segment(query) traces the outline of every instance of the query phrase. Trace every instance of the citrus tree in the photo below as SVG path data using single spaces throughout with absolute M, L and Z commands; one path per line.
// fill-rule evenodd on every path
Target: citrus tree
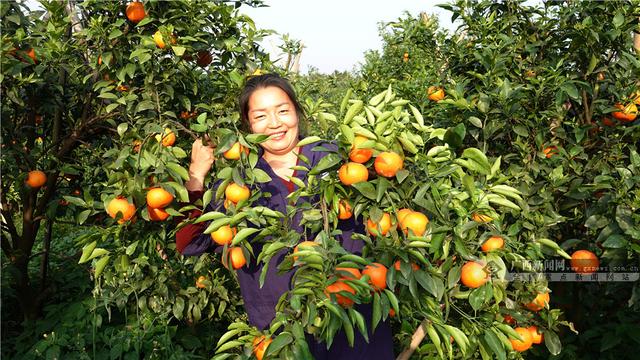
M 232 114 L 243 77 L 269 61 L 256 43 L 265 32 L 256 29 L 251 19 L 238 13 L 237 7 L 244 4 L 259 5 L 257 1 L 224 3 L 182 1 L 114 2 L 94 1 L 72 2 L 43 1 L 33 11 L 20 2 L 0 3 L 2 19 L 2 172 L 2 250 L 9 262 L 10 282 L 24 319 L 32 321 L 42 316 L 42 307 L 56 291 L 56 279 L 47 278 L 48 261 L 56 223 L 73 222 L 79 225 L 74 242 L 76 262 L 91 264 L 90 277 L 96 281 L 92 301 L 81 305 L 93 315 L 86 319 L 77 312 L 68 314 L 84 331 L 79 340 L 74 325 L 55 336 L 45 336 L 59 319 L 36 331 L 35 354 L 69 354 L 73 351 L 85 352 L 83 343 L 93 343 L 93 357 L 99 352 L 118 354 L 180 353 L 184 349 L 196 349 L 201 343 L 194 335 L 180 336 L 181 344 L 172 343 L 177 320 L 194 326 L 201 319 L 235 317 L 240 303 L 233 281 L 203 259 L 180 260 L 173 251 L 176 219 L 181 216 L 179 203 L 189 201 L 183 183 L 188 176 L 184 166 L 186 150 L 194 139 L 223 128 L 234 129 Z M 109 328 L 109 322 L 127 324 L 128 328 Z M 40 272 L 33 265 L 41 259 Z

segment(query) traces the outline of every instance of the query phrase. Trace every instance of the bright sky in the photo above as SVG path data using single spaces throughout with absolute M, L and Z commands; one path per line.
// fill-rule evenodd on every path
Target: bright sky
M 381 49 L 382 43 L 378 33 L 378 23 L 394 21 L 401 17 L 405 10 L 415 16 L 424 11 L 428 14 L 438 16 L 441 27 L 452 30 L 456 28 L 451 24 L 451 13 L 435 6 L 448 0 L 326 0 L 321 1 L 289 0 L 266 0 L 265 3 L 270 7 L 259 8 L 241 7 L 240 11 L 250 16 L 255 21 L 257 28 L 274 30 L 281 34 L 289 34 L 290 38 L 302 41 L 305 46 L 300 63 L 300 72 L 306 72 L 310 66 L 317 67 L 321 73 L 331 73 L 335 71 L 349 71 L 363 61 L 365 50 Z M 278 36 L 272 36 L 262 42 L 262 46 L 273 55 L 280 51 L 277 47 L 282 44 Z

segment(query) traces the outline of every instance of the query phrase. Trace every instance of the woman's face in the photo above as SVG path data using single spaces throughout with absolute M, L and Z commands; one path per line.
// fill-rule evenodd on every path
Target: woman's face
M 299 130 L 298 125 L 299 121 L 294 104 L 289 97 L 284 91 L 277 87 L 270 86 L 270 87 L 256 89 L 249 98 L 249 106 L 248 117 L 252 133 L 270 135 L 269 139 L 261 144 L 265 151 L 274 155 L 283 155 L 289 153 L 297 146 Z

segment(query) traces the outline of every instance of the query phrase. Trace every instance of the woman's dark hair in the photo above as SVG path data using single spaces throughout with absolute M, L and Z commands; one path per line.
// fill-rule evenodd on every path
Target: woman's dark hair
M 277 87 L 286 93 L 294 105 L 299 121 L 300 134 L 303 134 L 305 126 L 303 126 L 305 116 L 304 111 L 296 96 L 295 92 L 288 80 L 275 73 L 270 73 L 257 76 L 251 77 L 246 83 L 239 98 L 239 107 L 241 119 L 241 126 L 244 131 L 250 132 L 251 129 L 249 119 L 249 100 L 254 91 L 264 88 L 271 87 Z

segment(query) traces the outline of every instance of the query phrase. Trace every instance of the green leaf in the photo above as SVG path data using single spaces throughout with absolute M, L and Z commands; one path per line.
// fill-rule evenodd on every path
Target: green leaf
M 381 310 L 380 302 L 381 302 L 380 298 L 380 294 L 376 292 L 374 295 L 373 302 L 373 309 L 371 327 L 371 331 L 373 332 L 377 326 L 382 317 Z
M 128 129 L 128 124 L 126 123 L 120 123 L 117 127 L 117 133 L 121 138 Z
M 474 116 L 472 116 L 468 119 L 471 124 L 479 128 L 482 128 L 483 126 L 482 121 L 478 118 Z
M 100 276 L 104 269 L 107 264 L 110 257 L 109 255 L 106 255 L 96 262 L 95 268 L 95 272 L 94 274 L 95 278 L 98 278 Z
M 184 299 L 179 296 L 175 298 L 172 308 L 173 314 L 177 319 L 182 319 L 184 310 L 184 304 L 185 306 Z
M 623 13 L 619 12 L 617 12 L 614 17 L 613 19 L 613 23 L 614 27 L 618 28 L 624 24 L 625 17 Z
M 254 228 L 244 228 L 237 233 L 233 239 L 232 244 L 232 246 L 235 246 L 249 236 L 255 233 L 260 231 L 260 229 Z
M 506 353 L 503 344 L 498 337 L 493 331 L 494 330 L 490 328 L 485 330 L 484 335 L 484 339 L 487 343 L 497 359 L 506 359 Z
M 302 146 L 310 144 L 321 141 L 322 140 L 320 137 L 316 136 L 309 136 L 299 141 L 297 145 L 300 146 Z
M 628 242 L 622 235 L 619 234 L 615 234 L 610 236 L 604 241 L 602 245 L 607 248 L 614 248 L 612 249 L 624 248 L 627 246 Z
M 290 333 L 286 332 L 282 332 L 270 343 L 266 350 L 264 354 L 264 358 L 268 358 L 279 351 L 286 346 L 292 343 L 294 339 Z
M 357 189 L 360 193 L 366 197 L 371 200 L 375 200 L 377 194 L 373 184 L 372 184 L 368 182 L 361 182 L 351 185 L 351 186 Z
M 456 148 L 461 146 L 463 142 L 464 138 L 466 134 L 466 127 L 461 123 L 454 127 L 447 129 L 444 135 L 444 141 L 452 147 Z
M 97 244 L 97 240 L 93 242 L 84 246 L 82 250 L 82 254 L 80 259 L 78 263 L 80 264 L 84 263 L 88 261 L 90 256 Z
M 561 352 L 562 348 L 562 345 L 560 340 L 558 336 L 555 332 L 550 330 L 545 330 L 543 336 L 544 334 L 544 338 L 545 344 L 547 348 L 552 355 L 557 355 Z
M 342 159 L 336 154 L 332 153 L 325 156 L 320 160 L 316 166 L 311 169 L 308 174 L 311 175 L 317 175 L 338 164 L 342 162 Z

